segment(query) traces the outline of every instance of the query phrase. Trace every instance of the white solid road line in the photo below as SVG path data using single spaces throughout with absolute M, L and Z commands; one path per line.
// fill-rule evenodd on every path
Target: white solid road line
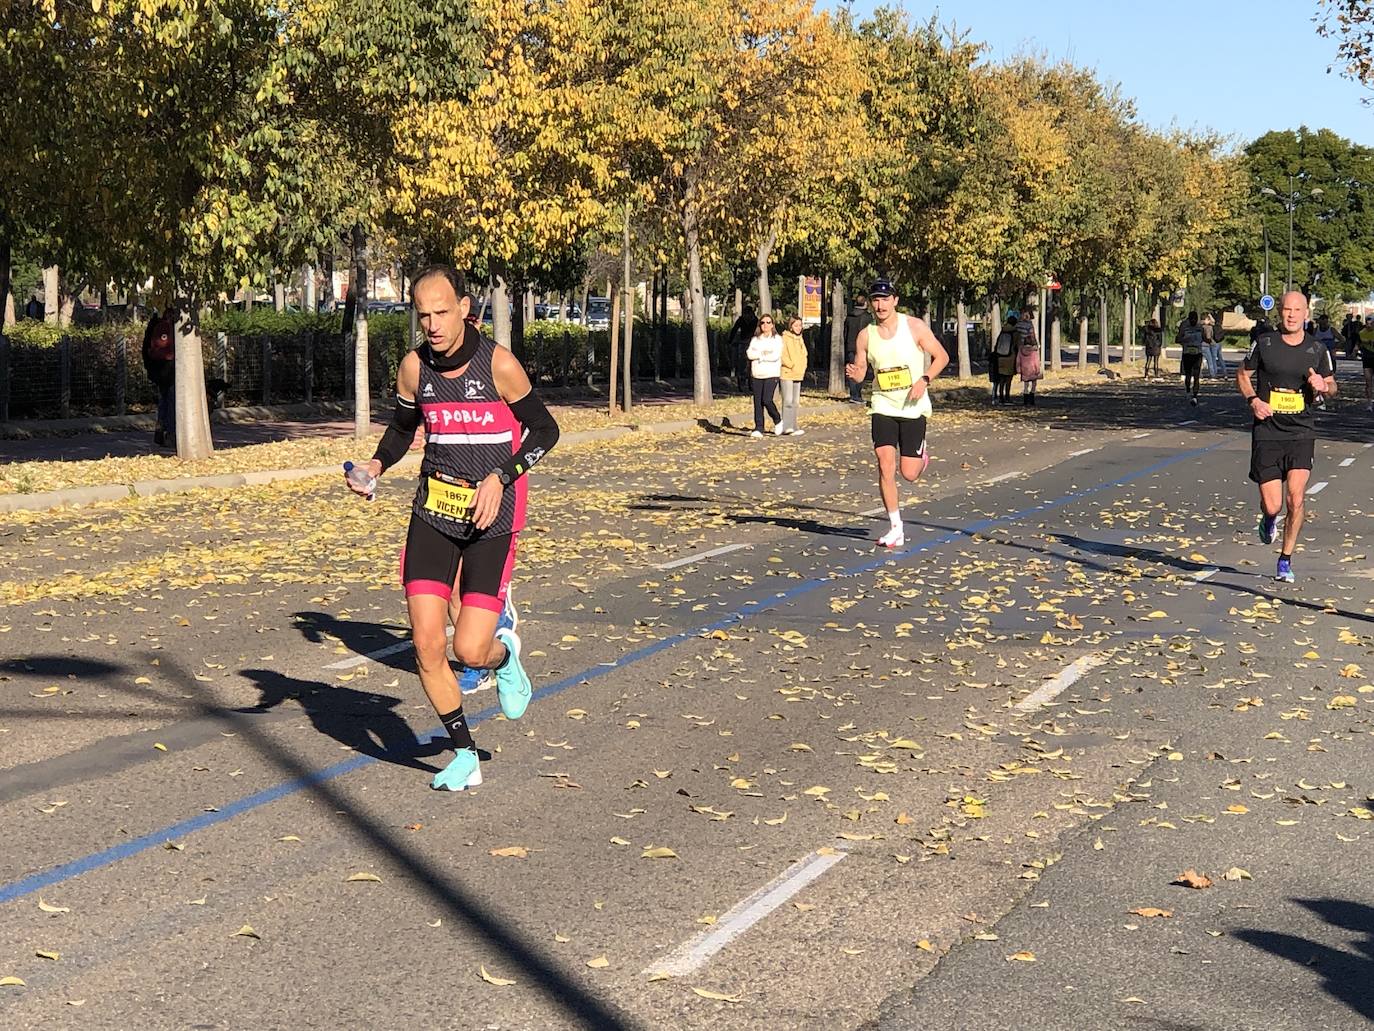
M 690 939 L 662 960 L 652 963 L 641 972 L 646 975 L 659 974 L 682 976 L 697 970 L 719 951 L 846 857 L 847 852 L 838 847 L 825 853 L 815 852 L 793 866 L 737 904 L 713 925 Z
M 1014 470 L 985 480 L 982 485 L 990 485 L 1022 475 L 1022 471 L 1018 470 Z
M 1080 657 L 1063 670 L 1060 674 L 1037 689 L 1013 707 L 1018 713 L 1029 713 L 1043 707 L 1078 680 L 1089 670 L 1107 661 L 1107 655 L 1103 653 L 1094 653 Z
M 689 555 L 654 567 L 660 571 L 667 570 L 717 556 L 753 546 L 749 543 L 736 543 Z
M 1072 458 L 1075 457 L 1079 457 L 1093 452 L 1097 450 L 1097 448 L 1085 448 L 1071 453 L 1068 457 Z
M 1137 440 L 1142 439 L 1151 435 L 1150 431 L 1144 432 L 1132 435 L 1130 439 Z
M 1329 485 L 1327 481 L 1321 481 L 1307 488 L 1306 494 L 1310 496 L 1320 493 L 1323 490 Z
M 1352 456 L 1341 461 L 1339 464 L 1342 468 L 1348 467 L 1353 464 L 1355 460 Z
M 322 668 L 326 670 L 341 670 L 350 668 L 400 652 L 412 649 L 413 645 L 411 640 L 407 639 L 385 647 L 375 652 L 357 655 L 329 664 Z M 451 625 L 447 630 L 447 635 L 451 637 L 453 631 Z
M 1203 569 L 1195 571 L 1192 575 L 1192 579 L 1198 582 L 1202 582 L 1209 579 L 1220 570 L 1216 567 L 1208 567 Z
M 886 514 L 886 509 L 882 506 L 859 513 L 862 517 L 873 517 Z
M 1198 420 L 1192 419 L 1178 423 L 1180 427 L 1192 425 L 1196 424 Z

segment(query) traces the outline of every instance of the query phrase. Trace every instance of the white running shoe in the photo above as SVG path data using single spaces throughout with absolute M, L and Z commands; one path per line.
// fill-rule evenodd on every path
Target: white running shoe
M 804 431 L 798 428 L 790 431 L 790 435 L 797 436 L 804 435 Z
M 763 434 L 761 431 L 756 429 L 749 434 L 751 438 L 762 438 Z
M 888 533 L 881 537 L 878 542 L 881 547 L 892 549 L 899 548 L 904 546 L 904 530 L 900 527 L 896 527 L 889 530 Z
M 775 424 L 773 431 L 774 435 L 779 436 L 784 435 L 787 431 L 779 424 Z

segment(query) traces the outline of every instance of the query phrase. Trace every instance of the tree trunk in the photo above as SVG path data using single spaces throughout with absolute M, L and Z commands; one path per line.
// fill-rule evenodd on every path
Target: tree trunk
M 60 300 L 60 271 L 58 265 L 44 267 L 42 271 L 42 277 L 44 292 L 44 319 L 46 323 L 55 324 L 59 323 L 61 301 Z
M 698 208 L 694 183 L 689 187 L 682 213 L 682 225 L 687 256 L 688 286 L 691 297 L 692 320 L 693 384 L 694 404 L 709 405 L 713 398 L 712 367 L 707 322 L 707 312 L 704 294 Z M 737 288 L 736 299 L 738 304 L 741 296 Z
M 756 253 L 757 285 L 760 315 L 772 312 L 772 302 L 768 268 L 769 255 L 777 237 L 777 227 L 770 227 L 769 231 L 761 242 Z
M 321 263 L 323 274 L 323 293 L 321 299 L 325 310 L 332 313 L 338 304 L 334 288 L 334 261 L 332 249 L 323 255 Z
M 611 297 L 609 372 L 609 396 L 608 415 L 614 416 L 618 408 L 617 397 L 620 323 L 621 291 L 617 290 L 613 292 L 608 288 L 608 293 Z
M 1109 367 L 1110 361 L 1108 350 L 1109 331 L 1108 326 L 1108 302 L 1105 293 L 1100 297 L 1099 314 L 1099 367 L 1105 369 Z
M 993 299 L 989 299 L 989 306 L 991 325 L 991 334 L 989 342 L 989 351 L 991 351 L 993 346 L 1000 335 L 1002 328 L 1002 318 L 1000 301 Z
M 635 297 L 631 279 L 631 261 L 630 208 L 628 202 L 625 207 L 622 246 L 622 290 L 624 294 L 623 311 L 624 326 L 623 349 L 623 384 L 624 398 L 623 411 L 628 414 L 632 408 L 632 374 L 633 318 Z
M 965 303 L 961 295 L 956 304 L 956 317 L 957 321 L 956 336 L 959 376 L 960 380 L 970 378 L 972 374 L 971 361 L 967 325 L 967 311 Z
M 14 300 L 11 293 L 12 251 L 11 244 L 8 238 L 0 237 L 0 305 L 3 305 L 3 314 L 0 314 L 0 334 L 9 329 L 15 322 Z
M 315 266 L 308 264 L 302 268 L 302 306 L 304 311 L 309 314 L 315 314 L 317 310 L 317 302 L 315 272 Z
M 213 451 L 205 386 L 202 347 L 199 329 L 198 307 L 193 301 L 182 301 L 180 314 L 176 320 L 174 337 L 175 355 L 175 431 L 178 459 L 197 460 L 209 458 Z
M 369 340 L 367 307 L 368 295 L 368 269 L 367 238 L 361 224 L 355 224 L 352 231 L 354 274 L 353 290 L 355 309 L 354 351 L 353 360 L 354 367 L 355 437 L 360 439 L 366 437 L 370 432 Z
M 1060 372 L 1063 366 L 1062 355 L 1062 319 L 1056 307 L 1051 323 L 1050 335 L 1051 367 L 1053 372 Z
M 525 327 L 530 320 L 527 310 L 526 303 L 529 297 L 529 291 L 523 284 L 513 283 L 513 292 L 519 295 L 521 304 L 512 306 L 511 335 L 510 346 L 513 354 L 523 362 L 526 357 L 525 350 Z
M 278 313 L 284 312 L 286 307 L 286 284 L 282 281 L 278 279 L 274 281 L 274 310 Z
M 844 367 L 846 345 L 844 321 L 845 315 L 845 299 L 843 282 L 839 276 L 833 276 L 831 292 L 831 321 L 828 393 L 832 398 L 845 398 L 849 396 Z
M 512 313 L 509 287 L 504 277 L 498 273 L 491 278 L 490 299 L 493 336 L 497 344 L 510 350 L 512 346 Z
M 1130 290 L 1126 288 L 1123 292 L 1123 314 L 1122 337 L 1123 361 L 1128 362 L 1133 359 L 1134 343 L 1134 316 L 1133 305 Z
M 1078 324 L 1079 322 L 1077 366 L 1079 370 L 1085 371 L 1088 365 L 1087 357 L 1088 343 L 1088 318 L 1085 310 L 1079 314 Z
M 743 294 L 740 288 L 736 287 L 734 291 L 734 319 L 740 318 L 743 312 Z

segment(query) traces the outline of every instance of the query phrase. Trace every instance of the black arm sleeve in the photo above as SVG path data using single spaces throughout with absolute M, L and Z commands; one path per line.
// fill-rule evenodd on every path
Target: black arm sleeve
M 415 432 L 421 421 L 421 414 L 414 400 L 406 398 L 398 394 L 392 420 L 384 434 L 373 457 L 381 462 L 383 472 L 395 464 L 406 455 L 414 438 Z
M 560 433 L 557 422 L 533 389 L 522 398 L 508 405 L 524 428 L 524 435 L 517 452 L 495 470 L 503 485 L 508 486 L 545 456 L 557 443 Z

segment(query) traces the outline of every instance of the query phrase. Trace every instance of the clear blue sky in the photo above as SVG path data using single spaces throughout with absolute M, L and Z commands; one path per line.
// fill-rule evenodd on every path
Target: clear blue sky
M 1243 144 L 1270 129 L 1328 128 L 1361 144 L 1374 145 L 1374 107 L 1360 102 L 1372 92 L 1326 68 L 1335 60 L 1335 41 L 1319 37 L 1312 19 L 1318 0 L 1060 0 L 1050 3 L 1021 0 L 949 0 L 941 4 L 908 0 L 887 5 L 901 7 L 918 23 L 936 14 L 942 24 L 952 23 L 986 45 L 993 60 L 1025 54 L 1040 55 L 1094 69 L 1102 80 L 1119 84 L 1123 95 L 1134 99 L 1140 120 L 1149 126 L 1213 129 Z M 861 17 L 879 5 L 871 0 L 856 0 L 852 10 Z

